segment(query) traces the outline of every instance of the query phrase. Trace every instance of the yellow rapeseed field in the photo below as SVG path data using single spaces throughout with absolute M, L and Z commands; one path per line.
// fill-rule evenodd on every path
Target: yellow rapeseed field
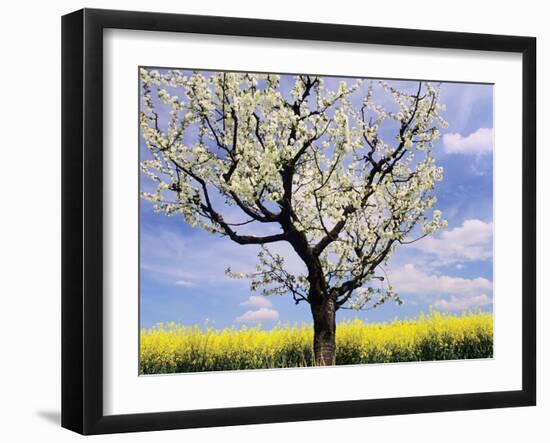
M 270 330 L 263 330 L 260 326 L 250 328 L 246 327 L 217 330 L 210 328 L 190 327 L 170 323 L 140 330 L 140 373 L 145 374 L 293 367 L 303 367 L 312 365 L 312 347 L 313 333 L 311 324 L 291 326 L 278 326 Z M 337 323 L 337 348 L 336 363 L 340 365 L 353 364 L 484 358 L 493 357 L 493 319 L 491 313 L 467 313 L 457 316 L 432 311 L 413 320 L 398 320 L 387 323 L 367 323 L 358 319 Z

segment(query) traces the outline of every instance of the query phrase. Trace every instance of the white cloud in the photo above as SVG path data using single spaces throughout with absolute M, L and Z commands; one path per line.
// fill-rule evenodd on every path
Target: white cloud
M 279 316 L 279 312 L 277 310 L 263 307 L 256 310 L 250 310 L 235 319 L 237 322 L 248 323 L 258 323 L 264 321 L 274 321 L 278 320 Z
M 279 312 L 272 308 L 272 303 L 264 296 L 252 295 L 245 301 L 240 306 L 247 306 L 255 309 L 250 310 L 235 319 L 235 321 L 243 323 L 256 323 L 264 321 L 276 321 L 279 317 Z
M 472 279 L 468 279 L 460 277 L 454 277 L 445 275 L 429 274 L 415 267 L 415 265 L 409 263 L 398 269 L 391 271 L 391 283 L 395 286 L 398 291 L 423 295 L 475 295 L 492 291 L 492 282 L 485 278 L 479 277 Z
M 194 284 L 190 281 L 182 279 L 183 280 L 177 280 L 175 283 L 175 285 L 187 287 L 189 287 L 193 285 Z
M 485 306 L 491 304 L 492 299 L 485 294 L 480 294 L 467 297 L 461 297 L 451 296 L 448 300 L 444 299 L 436 300 L 433 304 L 434 307 L 440 310 L 447 311 L 462 311 L 466 310 L 470 308 L 479 307 Z
M 255 245 L 239 245 L 224 237 L 218 237 L 198 230 L 186 235 L 174 229 L 167 229 L 159 227 L 154 229 L 143 228 L 141 235 L 141 270 L 158 281 L 167 284 L 172 284 L 176 281 L 183 280 L 201 284 L 216 285 L 220 286 L 230 284 L 236 287 L 248 287 L 248 279 L 239 280 L 230 278 L 225 275 L 225 269 L 229 267 L 236 272 L 254 272 L 257 261 L 259 246 Z M 290 272 L 298 274 L 305 271 L 304 265 L 289 244 L 281 242 L 269 245 L 269 249 L 285 258 L 285 266 Z
M 492 152 L 493 146 L 493 128 L 479 128 L 478 130 L 466 136 L 463 136 L 458 133 L 448 133 L 443 136 L 443 146 L 446 153 L 455 154 L 483 154 Z
M 397 292 L 403 295 L 409 294 L 416 295 L 439 309 L 446 310 L 460 310 L 487 305 L 492 302 L 492 298 L 486 294 L 492 294 L 493 286 L 492 281 L 481 277 L 470 279 L 445 275 L 429 274 L 419 269 L 412 264 L 407 264 L 402 267 L 391 271 L 390 279 Z
M 440 260 L 440 264 L 447 264 L 465 261 L 482 261 L 491 259 L 493 254 L 492 248 L 493 244 L 493 223 L 474 219 L 470 219 L 463 222 L 462 226 L 452 229 L 444 231 L 437 237 L 427 237 L 412 245 L 424 252 L 435 255 Z
M 141 270 L 158 281 L 167 284 L 183 281 L 204 285 L 225 285 L 230 284 L 243 287 L 249 284 L 244 280 L 229 279 L 225 274 L 225 270 L 229 265 L 236 270 L 247 272 L 253 270 L 256 262 L 257 248 L 237 245 L 228 239 L 217 237 L 199 232 L 187 235 L 175 230 L 158 228 L 154 229 L 143 229 L 141 236 Z
M 242 303 L 241 302 L 241 306 L 248 306 L 254 308 L 270 308 L 273 306 L 271 302 L 265 296 L 251 295 L 247 300 Z

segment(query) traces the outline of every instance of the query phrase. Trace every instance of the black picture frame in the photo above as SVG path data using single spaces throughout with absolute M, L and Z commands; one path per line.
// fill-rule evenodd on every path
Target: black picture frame
M 62 426 L 82 434 L 95 434 L 342 418 L 525 406 L 536 405 L 536 58 L 536 38 L 526 37 L 386 28 L 173 14 L 83 9 L 64 16 L 62 20 Z M 522 85 L 522 221 L 522 390 L 493 392 L 297 404 L 289 404 L 122 415 L 103 415 L 103 302 L 102 293 L 103 275 L 103 198 L 103 120 L 103 31 L 108 28 L 324 41 L 521 53 L 523 74 Z

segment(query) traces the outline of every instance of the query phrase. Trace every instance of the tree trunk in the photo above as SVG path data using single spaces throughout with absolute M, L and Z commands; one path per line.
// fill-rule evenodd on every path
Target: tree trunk
M 320 300 L 311 303 L 311 309 L 313 317 L 314 333 L 314 341 L 313 345 L 314 353 L 314 365 L 319 366 L 336 365 L 336 347 L 335 343 L 336 325 L 336 308 L 335 301 L 329 297 L 324 297 Z
M 309 246 L 307 238 L 302 231 L 297 231 L 291 223 L 290 216 L 287 221 L 288 225 L 283 227 L 289 237 L 289 241 L 296 252 L 304 262 L 308 270 L 308 277 L 309 287 L 308 300 L 312 312 L 314 331 L 314 341 L 313 345 L 314 357 L 314 365 L 319 366 L 336 365 L 336 347 L 335 343 L 336 323 L 335 319 L 337 310 L 336 301 L 328 291 L 327 284 L 322 265 L 318 255 L 314 254 Z M 292 186 L 291 180 L 287 186 Z M 292 213 L 291 207 L 287 213 Z

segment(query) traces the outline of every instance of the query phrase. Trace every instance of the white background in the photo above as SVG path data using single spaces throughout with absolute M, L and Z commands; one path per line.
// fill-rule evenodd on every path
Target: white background
M 287 43 L 281 40 L 110 30 L 104 34 L 104 245 L 104 381 L 104 414 L 119 414 L 275 404 L 515 390 L 521 389 L 521 277 L 516 270 L 521 268 L 521 175 L 517 175 L 517 157 L 506 155 L 521 146 L 521 128 L 514 123 L 521 119 L 521 57 L 517 55 L 465 51 L 304 42 Z M 179 66 L 253 70 L 264 72 L 315 72 L 327 74 L 366 75 L 385 78 L 405 75 L 412 78 L 490 82 L 495 84 L 494 125 L 496 129 L 495 188 L 495 358 L 486 360 L 407 364 L 353 366 L 317 369 L 199 373 L 172 376 L 138 377 L 136 372 L 138 308 L 138 200 L 136 124 L 138 91 L 136 87 L 137 68 L 140 64 L 148 66 Z
M 139 0 L 102 2 L 90 0 L 86 3 L 64 1 L 35 3 L 21 1 L 4 4 L 2 34 L 2 67 L 0 71 L 2 128 L 0 189 L 2 193 L 0 256 L 2 266 L 0 322 L 0 412 L 2 419 L 0 435 L 5 441 L 72 441 L 84 438 L 59 428 L 60 366 L 60 34 L 60 15 L 83 6 L 253 17 L 478 32 L 534 35 L 538 37 L 539 137 L 539 226 L 549 223 L 550 202 L 540 197 L 548 195 L 549 180 L 542 178 L 542 169 L 550 172 L 549 155 L 542 155 L 543 123 L 550 120 L 548 89 L 542 89 L 543 73 L 550 73 L 550 35 L 542 2 L 535 1 L 486 3 L 466 0 L 447 5 L 439 1 L 401 1 L 372 3 L 343 0 L 300 4 L 294 0 L 272 3 L 212 0 L 208 2 L 181 3 L 158 0 L 152 4 Z M 539 277 L 539 407 L 523 408 L 297 423 L 95 437 L 94 441 L 186 441 L 262 442 L 314 440 L 322 442 L 348 439 L 423 442 L 474 440 L 546 442 L 550 436 L 550 385 L 544 375 L 550 372 L 550 327 L 542 321 L 549 304 L 542 295 L 549 290 L 550 276 Z M 539 229 L 539 274 L 550 265 L 548 235 Z

